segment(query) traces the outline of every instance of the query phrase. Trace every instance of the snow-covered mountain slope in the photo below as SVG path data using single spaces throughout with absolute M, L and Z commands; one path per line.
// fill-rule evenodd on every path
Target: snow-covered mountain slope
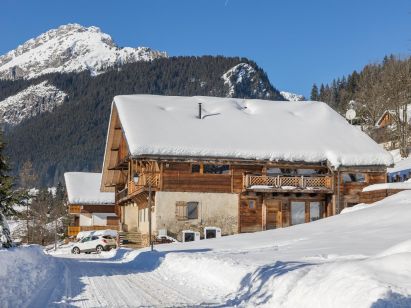
M 67 94 L 45 81 L 44 81 L 36 85 L 33 85 L 19 92 L 15 95 L 11 96 L 0 102 L 0 124 L 5 124 L 13 126 L 18 124 L 24 120 L 37 115 L 43 112 L 52 111 L 57 106 L 62 104 L 67 96 Z
M 247 88 L 252 87 L 253 95 L 258 98 L 269 98 L 270 94 L 269 90 L 264 84 L 261 79 L 257 77 L 257 72 L 250 64 L 246 63 L 239 63 L 233 67 L 223 74 L 221 78 L 223 79 L 225 84 L 228 86 L 228 90 L 227 97 L 232 97 L 242 89 L 240 88 Z
M 121 48 L 117 46 L 109 35 L 104 33 L 98 27 L 84 27 L 78 24 L 69 24 L 48 31 L 35 38 L 29 40 L 15 49 L 0 57 L 0 78 L 6 79 L 27 78 L 33 78 L 44 74 L 56 72 L 78 72 L 88 70 L 93 75 L 103 72 L 110 67 L 127 63 L 139 61 L 148 61 L 162 57 L 167 57 L 167 53 L 158 51 L 145 47 L 139 47 L 135 48 L 127 47 Z
M 280 93 L 286 100 L 291 101 L 305 101 L 305 97 L 302 95 L 289 92 L 283 91 L 280 92 Z

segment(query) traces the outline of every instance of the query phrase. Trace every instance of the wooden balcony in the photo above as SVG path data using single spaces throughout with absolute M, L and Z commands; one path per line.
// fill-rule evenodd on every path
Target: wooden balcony
M 80 214 L 81 212 L 81 206 L 79 205 L 69 205 L 69 209 L 68 210 L 69 214 Z
M 322 176 L 318 175 L 314 176 L 275 176 L 253 175 L 245 175 L 243 181 L 245 190 L 261 191 L 268 192 L 322 192 L 331 193 L 333 192 L 332 177 L 327 175 Z
M 120 203 L 125 201 L 131 197 L 131 196 L 135 196 L 143 192 L 148 191 L 150 184 L 152 191 L 156 191 L 159 187 L 160 181 L 160 174 L 157 172 L 151 172 L 149 173 L 143 173 L 139 175 L 138 180 L 134 181 L 135 180 L 127 182 L 127 187 L 117 193 L 116 198 L 117 202 Z
M 76 236 L 80 231 L 80 226 L 68 226 L 68 236 Z

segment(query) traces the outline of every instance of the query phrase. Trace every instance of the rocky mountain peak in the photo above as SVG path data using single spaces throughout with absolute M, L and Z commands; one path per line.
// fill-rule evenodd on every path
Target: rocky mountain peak
M 150 61 L 157 58 L 163 57 L 167 57 L 167 53 L 158 51 L 145 47 L 139 47 L 135 48 L 127 47 L 121 48 L 116 45 L 111 36 L 103 32 L 96 26 L 87 27 L 77 24 L 67 24 L 56 29 L 52 29 L 34 38 L 27 41 L 15 49 L 0 57 L 0 78 L 7 79 L 30 78 L 34 78 L 44 74 L 58 72 L 62 73 L 67 72 L 78 72 L 88 70 L 92 75 L 96 75 L 105 71 L 111 66 L 140 61 Z

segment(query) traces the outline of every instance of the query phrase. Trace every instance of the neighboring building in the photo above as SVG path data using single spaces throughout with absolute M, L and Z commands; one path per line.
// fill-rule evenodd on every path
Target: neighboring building
M 68 213 L 74 216 L 74 223 L 68 227 L 68 236 L 76 236 L 80 231 L 99 230 L 110 229 L 119 230 L 119 221 L 118 217 L 115 213 L 115 208 L 114 204 L 115 200 L 114 193 L 108 192 L 100 192 L 101 173 L 73 172 L 67 172 L 64 175 L 68 200 Z
M 103 166 L 101 190 L 116 193 L 116 210 L 120 214 L 121 228 L 126 231 L 148 232 L 148 198 L 151 194 L 153 230 L 179 238 L 183 229 L 201 230 L 206 226 L 220 227 L 224 235 L 242 232 L 250 232 L 289 226 L 312 221 L 336 214 L 346 206 L 351 206 L 359 202 L 359 194 L 366 185 L 386 182 L 386 168 L 393 163 L 392 156 L 365 134 L 349 124 L 326 104 L 318 102 L 280 102 L 209 97 L 174 97 L 147 95 L 115 96 L 112 106 Z
M 395 112 L 390 110 L 386 110 L 377 121 L 376 123 L 376 127 L 380 128 L 384 128 L 393 124 L 394 122 Z
M 387 170 L 387 174 L 388 182 L 403 182 L 409 180 L 411 177 L 411 157 L 410 157 L 403 159 L 396 162 L 393 168 L 388 168 Z

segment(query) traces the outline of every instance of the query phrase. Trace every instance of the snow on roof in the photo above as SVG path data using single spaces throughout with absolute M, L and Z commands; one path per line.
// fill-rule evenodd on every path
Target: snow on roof
M 393 168 L 388 168 L 387 171 L 389 173 L 393 173 L 409 169 L 411 169 L 411 157 L 400 161 L 396 163 L 395 164 Z
M 144 95 L 123 95 L 114 97 L 114 105 L 117 109 L 120 121 L 132 156 L 157 155 L 251 159 L 295 162 L 299 161 L 312 162 L 329 161 L 334 168 L 339 166 L 392 165 L 393 161 L 392 156 L 364 133 L 356 129 L 324 102 L 308 102 L 304 104 L 300 102 L 283 102 L 260 100 L 208 97 L 187 97 Z M 198 103 L 202 103 L 202 119 L 198 119 Z
M 64 174 L 69 204 L 74 204 L 115 204 L 115 198 L 114 193 L 100 191 L 101 173 L 75 172 L 68 172 Z

